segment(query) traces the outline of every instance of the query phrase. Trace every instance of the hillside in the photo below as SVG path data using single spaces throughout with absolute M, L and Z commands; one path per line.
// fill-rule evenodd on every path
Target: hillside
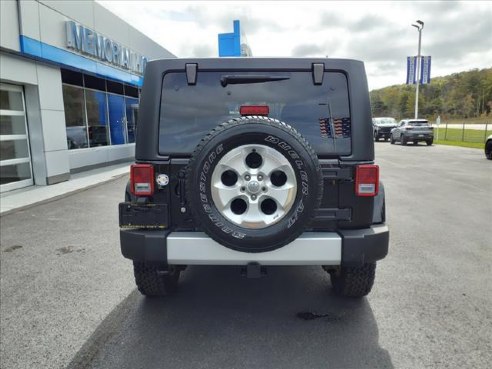
M 444 119 L 475 118 L 492 116 L 492 68 L 479 70 L 477 69 L 432 79 L 430 84 L 419 86 L 419 117 L 433 120 L 439 115 Z M 415 100 L 415 85 L 408 85 L 402 84 L 371 91 L 371 97 L 373 116 L 390 116 L 399 119 L 414 116 Z

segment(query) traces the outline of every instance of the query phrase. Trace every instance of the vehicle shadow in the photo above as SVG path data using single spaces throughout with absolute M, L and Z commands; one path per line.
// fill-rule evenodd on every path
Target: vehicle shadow
M 269 269 L 269 275 L 260 279 L 248 279 L 241 277 L 236 267 L 216 267 L 194 266 L 185 270 L 179 293 L 171 297 L 159 299 L 136 296 L 132 299 L 135 306 L 120 325 L 120 329 L 95 356 L 89 367 L 102 368 L 303 368 L 393 368 L 390 356 L 378 343 L 378 327 L 367 299 L 344 299 L 332 295 L 328 275 L 318 267 L 277 267 Z

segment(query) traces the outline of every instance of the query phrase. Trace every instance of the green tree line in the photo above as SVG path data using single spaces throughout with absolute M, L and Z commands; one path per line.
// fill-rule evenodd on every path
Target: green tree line
M 446 76 L 433 78 L 429 84 L 419 86 L 419 118 L 425 118 L 434 121 L 439 114 L 442 119 L 476 118 L 483 117 L 492 117 L 492 68 L 479 70 L 475 69 Z M 415 101 L 415 85 L 409 85 L 401 84 L 370 91 L 373 116 L 387 116 L 401 119 L 414 117 Z

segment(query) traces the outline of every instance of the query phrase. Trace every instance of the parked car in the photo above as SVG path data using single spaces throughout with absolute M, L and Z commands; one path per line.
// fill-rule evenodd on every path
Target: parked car
M 135 281 L 140 292 L 147 296 L 162 296 L 175 292 L 180 274 L 187 265 L 236 265 L 247 277 L 256 278 L 270 265 L 318 265 L 329 273 L 335 293 L 342 296 L 361 297 L 370 293 L 375 277 L 376 263 L 388 253 L 389 231 L 385 221 L 385 190 L 379 179 L 379 167 L 375 165 L 370 106 L 364 65 L 360 61 L 336 59 L 211 58 L 207 59 L 169 59 L 152 61 L 147 64 L 140 105 L 140 121 L 136 138 L 136 163 L 132 165 L 124 202 L 119 204 L 120 242 L 122 255 L 133 261 Z
M 397 127 L 391 130 L 390 143 L 393 144 L 398 141 L 403 145 L 407 145 L 408 142 L 412 142 L 416 144 L 421 141 L 425 141 L 428 146 L 433 144 L 434 133 L 433 128 L 426 119 L 405 119 L 400 121 Z
M 484 149 L 485 151 L 485 155 L 487 159 L 492 160 L 492 135 L 489 135 L 487 138 Z
M 373 123 L 373 131 L 374 139 L 377 143 L 382 137 L 386 142 L 390 138 L 391 132 L 393 128 L 397 127 L 397 123 L 395 119 L 390 117 L 376 117 L 372 119 Z

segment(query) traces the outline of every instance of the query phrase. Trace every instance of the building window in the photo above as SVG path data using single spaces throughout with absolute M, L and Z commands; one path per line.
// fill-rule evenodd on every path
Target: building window
M 138 112 L 139 106 L 138 99 L 126 97 L 125 100 L 126 113 L 127 125 L 127 134 L 129 143 L 135 143 L 136 128 L 138 117 Z
M 63 93 L 65 110 L 68 149 L 77 149 L 111 145 L 119 145 L 135 142 L 139 102 L 138 97 L 140 92 L 137 88 L 119 83 L 67 70 L 62 70 Z
M 88 125 L 89 147 L 104 146 L 109 145 L 109 133 L 107 121 L 107 111 L 106 94 L 105 92 L 90 90 L 86 90 L 85 93 Z
M 67 144 L 69 149 L 87 148 L 88 146 L 87 128 L 85 116 L 85 108 L 84 89 L 82 88 L 69 85 L 63 85 L 63 93 L 65 116 L 67 139 Z
M 113 145 L 118 145 L 126 143 L 126 121 L 124 105 L 124 97 L 120 95 L 108 94 L 109 119 L 110 125 L 111 137 L 111 141 Z

